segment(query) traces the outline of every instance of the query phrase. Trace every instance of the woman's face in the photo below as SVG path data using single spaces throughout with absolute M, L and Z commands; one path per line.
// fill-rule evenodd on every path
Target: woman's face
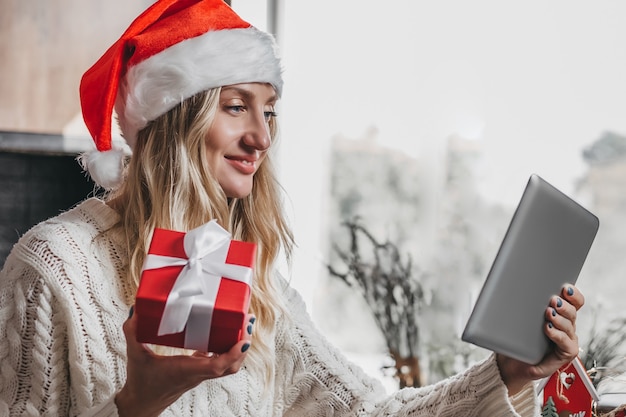
M 228 198 L 241 198 L 249 195 L 252 189 L 253 177 L 266 156 L 271 143 L 269 121 L 275 116 L 274 109 L 277 99 L 275 91 L 271 85 L 259 83 L 247 83 L 222 87 L 217 111 L 214 121 L 209 130 L 205 141 L 209 166 L 212 173 L 217 179 Z

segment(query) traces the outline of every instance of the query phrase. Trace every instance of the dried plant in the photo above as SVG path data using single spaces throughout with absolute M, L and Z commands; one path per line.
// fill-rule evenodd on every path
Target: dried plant
M 599 326 L 592 326 L 588 344 L 583 347 L 584 357 L 583 362 L 596 389 L 601 382 L 607 379 L 622 375 L 626 372 L 626 318 L 613 319 L 606 328 L 599 330 Z
M 334 250 L 343 264 L 340 270 L 328 264 L 328 270 L 332 276 L 339 278 L 349 286 L 358 289 L 366 301 L 372 313 L 376 323 L 383 335 L 389 352 L 394 360 L 397 376 L 400 382 L 400 387 L 409 386 L 421 386 L 419 359 L 419 338 L 418 313 L 424 298 L 424 292 L 419 282 L 414 276 L 415 271 L 410 256 L 403 260 L 396 245 L 389 241 L 379 243 L 361 223 L 357 217 L 342 224 L 348 228 L 350 235 L 349 247 L 345 250 L 334 244 Z M 372 256 L 367 256 L 362 252 L 367 251 L 368 246 Z

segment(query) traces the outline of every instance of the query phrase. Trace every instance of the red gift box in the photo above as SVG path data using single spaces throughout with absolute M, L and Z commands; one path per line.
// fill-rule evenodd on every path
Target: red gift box
M 249 307 L 252 272 L 256 251 L 256 244 L 229 239 L 231 234 L 212 221 L 200 227 L 186 233 L 163 229 L 155 229 L 144 265 L 135 303 L 135 313 L 137 317 L 137 342 L 148 343 L 218 353 L 226 352 L 241 339 L 244 320 Z

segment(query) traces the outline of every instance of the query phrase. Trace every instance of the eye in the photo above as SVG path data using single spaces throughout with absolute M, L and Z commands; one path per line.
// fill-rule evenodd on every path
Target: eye
M 226 107 L 228 111 L 234 114 L 239 114 L 245 111 L 246 110 L 245 106 L 241 105 L 231 105 Z
M 277 117 L 277 113 L 274 111 L 265 111 L 264 113 L 265 121 L 268 122 L 273 118 Z

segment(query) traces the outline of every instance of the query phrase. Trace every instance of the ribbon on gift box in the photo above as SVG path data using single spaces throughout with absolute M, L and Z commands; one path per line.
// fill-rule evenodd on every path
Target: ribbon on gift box
M 182 332 L 186 325 L 185 340 L 185 347 L 190 349 L 204 350 L 208 344 L 214 307 L 221 280 L 226 278 L 242 282 L 251 286 L 253 272 L 251 267 L 229 264 L 225 262 L 230 245 L 231 235 L 214 220 L 205 224 L 186 233 L 184 239 L 184 249 L 188 259 L 160 255 L 148 254 L 144 262 L 143 270 L 156 269 L 171 266 L 183 266 L 168 296 L 158 330 L 158 336 Z

